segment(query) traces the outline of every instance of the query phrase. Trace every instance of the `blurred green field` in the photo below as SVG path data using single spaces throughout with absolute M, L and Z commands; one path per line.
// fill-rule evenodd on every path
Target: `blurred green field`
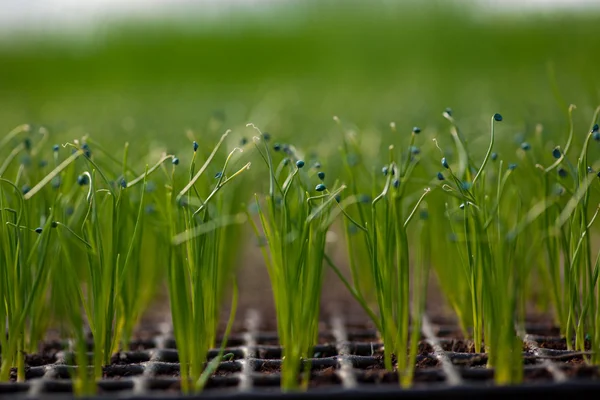
M 192 128 L 202 138 L 232 128 L 237 138 L 247 133 L 240 127 L 250 121 L 275 135 L 309 147 L 339 142 L 327 135 L 336 130 L 331 117 L 337 115 L 366 132 L 386 131 L 390 121 L 395 121 L 401 131 L 418 124 L 430 133 L 445 125 L 440 112 L 449 105 L 471 135 L 477 135 L 493 112 L 501 112 L 515 133 L 531 134 L 537 122 L 544 125 L 548 134 L 566 129 L 565 111 L 569 103 L 577 104 L 576 120 L 586 130 L 593 108 L 600 103 L 600 37 L 597 33 L 600 13 L 543 13 L 520 16 L 502 12 L 479 13 L 465 2 L 306 1 L 291 2 L 263 14 L 243 15 L 239 13 L 213 20 L 187 18 L 148 22 L 120 22 L 104 26 L 80 40 L 52 35 L 23 35 L 2 41 L 0 52 L 0 131 L 5 132 L 24 122 L 46 125 L 57 140 L 68 140 L 87 132 L 102 142 L 136 140 L 143 152 L 155 139 L 173 149 L 187 142 L 185 131 Z

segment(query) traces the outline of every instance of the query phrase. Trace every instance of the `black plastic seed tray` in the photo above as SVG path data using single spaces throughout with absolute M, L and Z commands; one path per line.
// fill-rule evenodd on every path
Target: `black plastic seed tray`
M 500 398 L 545 395 L 563 395 L 576 396 L 600 393 L 600 369 L 586 364 L 582 353 L 566 350 L 566 340 L 547 335 L 549 331 L 546 327 L 529 326 L 523 337 L 524 383 L 520 385 L 500 387 L 493 385 L 494 370 L 486 368 L 487 355 L 472 352 L 472 342 L 451 337 L 456 331 L 454 327 L 435 326 L 425 320 L 412 389 L 400 390 L 397 373 L 384 370 L 381 344 L 375 331 L 367 329 L 349 329 L 338 320 L 331 323 L 331 330 L 323 332 L 310 360 L 312 369 L 308 391 L 301 393 L 281 393 L 280 388 L 281 349 L 277 344 L 276 333 L 251 330 L 230 338 L 227 353 L 231 353 L 232 359 L 222 362 L 209 381 L 204 392 L 196 397 L 225 399 L 234 398 L 244 399 L 326 397 L 333 399 L 350 399 L 371 396 L 382 399 L 399 397 L 408 398 Z M 151 339 L 132 341 L 132 351 L 114 354 L 111 365 L 104 367 L 103 379 L 98 382 L 98 398 L 181 398 L 178 357 L 174 340 L 167 335 L 159 335 Z M 46 343 L 41 354 L 27 356 L 26 382 L 0 383 L 0 398 L 72 398 L 71 372 L 78 367 L 65 362 L 71 359 L 67 342 Z M 217 355 L 217 349 L 209 353 L 209 359 Z

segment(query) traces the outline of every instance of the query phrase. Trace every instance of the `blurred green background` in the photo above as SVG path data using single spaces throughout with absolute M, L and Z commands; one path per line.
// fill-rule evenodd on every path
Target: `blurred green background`
M 390 121 L 395 121 L 401 132 L 417 125 L 431 132 L 447 125 L 441 116 L 444 107 L 452 107 L 458 120 L 470 128 L 470 135 L 486 134 L 490 114 L 501 112 L 511 130 L 528 134 L 541 122 L 549 133 L 564 133 L 566 126 L 565 110 L 570 102 L 578 106 L 576 118 L 585 132 L 595 107 L 600 103 L 600 34 L 600 13 L 595 10 L 580 12 L 541 10 L 525 14 L 475 6 L 475 2 L 431 1 L 296 1 L 266 5 L 262 12 L 229 11 L 211 19 L 190 13 L 180 18 L 124 19 L 94 27 L 87 33 L 47 33 L 42 30 L 20 34 L 4 31 L 0 47 L 0 133 L 24 122 L 46 125 L 57 140 L 68 140 L 86 133 L 105 143 L 137 141 L 142 151 L 158 141 L 172 150 L 189 141 L 184 132 L 192 128 L 202 138 L 232 128 L 237 138 L 250 133 L 242 127 L 250 121 L 276 136 L 310 148 L 340 141 L 329 135 L 336 130 L 331 116 L 335 114 L 365 131 L 386 131 Z

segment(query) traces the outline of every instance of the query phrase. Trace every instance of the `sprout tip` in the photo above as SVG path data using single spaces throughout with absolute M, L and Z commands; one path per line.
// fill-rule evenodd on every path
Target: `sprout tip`
M 77 179 L 77 183 L 81 186 L 85 186 L 85 185 L 89 184 L 89 177 L 85 174 L 81 174 L 83 175 L 79 175 Z
M 559 177 L 564 178 L 566 178 L 568 174 L 567 170 L 563 169 L 565 168 L 560 167 L 557 172 L 558 172 Z
M 449 169 L 449 165 L 445 157 L 443 157 L 441 161 L 442 166 L 447 169 Z
M 561 152 L 559 148 L 557 147 L 553 149 L 552 154 L 555 159 L 559 159 L 561 156 Z

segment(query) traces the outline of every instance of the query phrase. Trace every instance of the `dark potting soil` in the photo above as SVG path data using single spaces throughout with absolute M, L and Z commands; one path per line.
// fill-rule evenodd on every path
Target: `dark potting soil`
M 312 357 L 308 393 L 317 393 L 321 390 L 339 390 L 347 392 L 377 390 L 400 390 L 398 372 L 385 370 L 383 356 L 383 344 L 369 324 L 345 326 L 324 323 L 318 344 L 314 347 Z M 153 335 L 141 333 L 130 344 L 130 350 L 117 353 L 112 356 L 110 365 L 104 367 L 102 380 L 98 381 L 98 394 L 103 395 L 141 396 L 179 393 L 181 389 L 176 343 L 169 334 Z M 450 333 L 458 331 L 456 327 L 432 324 L 433 337 L 423 336 L 419 342 L 412 389 L 416 394 L 420 390 L 452 390 L 456 387 L 470 387 L 494 389 L 493 383 L 494 371 L 486 367 L 488 359 L 486 353 L 476 353 L 472 339 L 447 337 Z M 234 333 L 229 339 L 226 353 L 230 353 L 231 359 L 222 362 L 207 382 L 206 394 L 217 396 L 240 392 L 258 393 L 265 389 L 270 393 L 279 393 L 282 350 L 277 341 L 275 331 L 246 330 Z M 524 366 L 524 389 L 529 383 L 541 388 L 551 385 L 598 381 L 600 391 L 600 369 L 586 363 L 585 354 L 567 350 L 566 341 L 558 336 L 542 336 L 553 331 L 535 324 L 527 328 L 529 334 L 523 344 Z M 26 382 L 16 383 L 16 370 L 11 376 L 12 383 L 0 383 L 0 397 L 13 398 L 17 395 L 67 394 L 72 391 L 70 376 L 74 367 L 67 342 L 49 341 L 40 345 L 40 353 L 26 356 Z M 217 356 L 217 350 L 210 350 L 209 359 Z M 91 354 L 93 347 L 91 341 L 88 346 Z

